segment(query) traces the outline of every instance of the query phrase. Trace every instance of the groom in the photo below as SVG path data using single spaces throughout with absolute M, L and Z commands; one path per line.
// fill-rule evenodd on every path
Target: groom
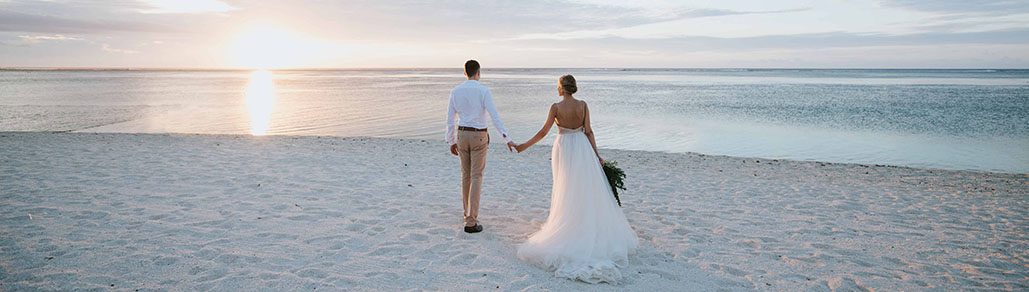
M 447 113 L 447 123 L 446 140 L 450 146 L 450 152 L 454 155 L 459 156 L 462 170 L 462 189 L 464 213 L 464 231 L 468 233 L 477 233 L 482 231 L 483 227 L 477 223 L 477 219 L 481 190 L 483 172 L 486 160 L 486 153 L 489 143 L 489 136 L 487 130 L 486 113 L 488 112 L 493 124 L 505 140 L 510 151 L 515 145 L 510 138 L 496 109 L 489 89 L 479 83 L 480 75 L 480 64 L 474 60 L 470 60 L 465 63 L 465 74 L 468 80 L 456 87 L 451 91 Z M 455 137 L 455 114 L 460 118 L 456 128 L 457 132 Z

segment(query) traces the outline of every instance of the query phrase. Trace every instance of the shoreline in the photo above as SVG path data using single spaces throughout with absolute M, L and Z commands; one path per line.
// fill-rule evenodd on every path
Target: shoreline
M 640 239 L 640 249 L 630 260 L 622 284 L 592 285 L 560 279 L 516 259 L 514 248 L 546 220 L 550 191 L 550 150 L 544 145 L 516 155 L 497 143 L 489 150 L 480 216 L 486 231 L 471 236 L 460 231 L 459 167 L 443 141 L 357 137 L 5 132 L 0 133 L 0 233 L 13 235 L 0 238 L 0 289 L 237 290 L 500 290 L 504 291 L 543 290 L 654 291 L 674 289 L 746 291 L 757 290 L 813 291 L 969 289 L 1025 290 L 1029 271 L 1029 175 L 897 167 L 607 149 L 600 150 L 606 160 L 615 160 L 628 173 L 622 208 Z
M 89 129 L 110 125 L 106 124 L 80 129 L 57 131 L 0 131 L 0 135 L 11 134 L 41 133 L 45 134 L 118 135 L 142 135 L 165 136 L 202 136 L 248 138 L 260 139 L 264 137 L 270 138 L 274 137 L 301 138 L 312 137 L 318 139 L 377 139 L 406 141 L 435 142 L 443 143 L 443 139 L 427 139 L 396 137 L 352 136 L 310 135 L 278 134 L 262 135 L 258 136 L 247 134 L 185 133 L 107 132 L 88 132 Z M 1029 177 L 1029 173 L 980 170 L 970 169 L 955 169 L 899 165 L 883 163 L 834 162 L 815 160 L 802 160 L 798 159 L 738 156 L 715 154 L 706 154 L 692 151 L 680 152 L 653 150 L 642 150 L 607 148 L 597 147 L 601 153 L 608 151 L 618 151 L 663 154 L 679 154 L 692 156 L 717 157 L 732 159 L 801 162 L 815 163 L 829 165 L 848 165 L 866 167 L 881 167 L 919 170 L 968 172 L 986 174 L 1017 175 L 1025 175 Z M 547 144 L 548 140 L 541 140 L 536 146 L 552 147 L 552 144 Z M 505 145 L 493 140 L 489 146 L 493 147 L 501 147 Z M 547 136 L 557 135 L 552 133 Z

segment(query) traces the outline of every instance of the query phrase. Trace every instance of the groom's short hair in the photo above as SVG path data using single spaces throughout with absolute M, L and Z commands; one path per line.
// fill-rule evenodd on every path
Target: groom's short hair
M 464 66 L 466 76 L 471 77 L 475 75 L 480 69 L 480 64 L 475 60 L 467 60 Z

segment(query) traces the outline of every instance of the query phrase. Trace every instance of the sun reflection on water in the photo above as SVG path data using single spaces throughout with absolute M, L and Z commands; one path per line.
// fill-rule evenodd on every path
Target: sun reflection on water
M 271 114 L 274 108 L 276 97 L 274 92 L 275 90 L 272 73 L 266 70 L 259 70 L 252 73 L 250 79 L 246 94 L 246 104 L 250 113 L 251 121 L 251 134 L 259 136 L 267 134 L 267 131 L 270 125 L 270 120 Z

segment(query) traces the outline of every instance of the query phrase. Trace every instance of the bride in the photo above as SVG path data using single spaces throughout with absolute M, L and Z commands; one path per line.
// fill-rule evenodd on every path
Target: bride
M 545 137 L 554 123 L 558 125 L 558 134 L 552 149 L 552 173 L 553 179 L 552 196 L 548 219 L 538 231 L 529 236 L 526 242 L 518 247 L 518 257 L 524 261 L 554 272 L 556 276 L 592 283 L 606 282 L 615 283 L 622 277 L 619 269 L 626 266 L 628 255 L 634 252 L 637 247 L 637 238 L 621 209 L 617 206 L 601 166 L 603 161 L 597 153 L 587 103 L 572 97 L 577 90 L 574 76 L 564 75 L 559 79 L 558 94 L 564 98 L 550 107 L 546 122 L 538 133 L 526 143 L 517 145 L 518 152 L 522 152 Z

